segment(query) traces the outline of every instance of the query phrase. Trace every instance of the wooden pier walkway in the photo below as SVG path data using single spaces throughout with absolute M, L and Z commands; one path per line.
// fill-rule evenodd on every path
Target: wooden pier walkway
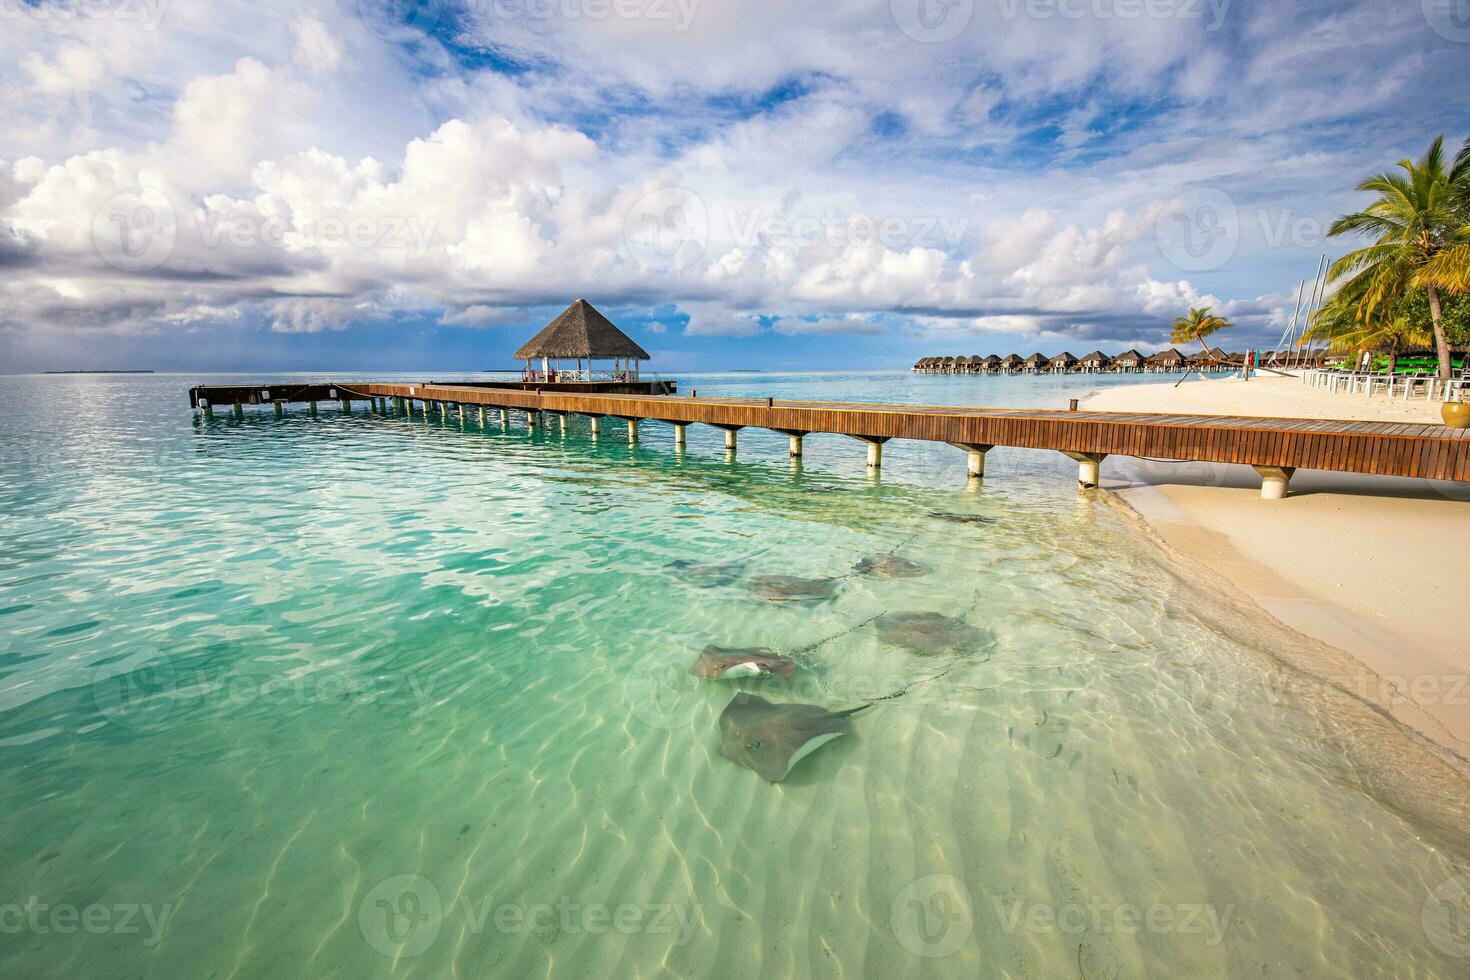
M 1423 424 L 1245 417 L 823 402 L 574 392 L 449 384 L 353 383 L 294 386 L 202 386 L 190 390 L 191 403 L 207 411 L 226 405 L 283 403 L 370 400 L 383 409 L 412 413 L 416 402 L 441 409 L 456 405 L 481 411 L 519 412 L 557 416 L 582 415 L 592 418 L 597 432 L 604 417 L 627 421 L 629 441 L 637 441 L 639 421 L 654 420 L 673 424 L 676 444 L 683 444 L 687 424 L 706 424 L 726 430 L 726 448 L 734 450 L 738 429 L 757 426 L 789 435 L 792 456 L 800 456 L 803 435 L 834 432 L 867 442 L 869 466 L 881 466 L 882 444 L 896 438 L 949 443 L 968 452 L 970 476 L 983 476 L 985 454 L 996 446 L 1059 451 L 1079 462 L 1079 483 L 1096 487 L 1099 463 L 1109 455 L 1252 465 L 1261 475 L 1263 497 L 1284 497 L 1292 473 L 1299 468 L 1470 482 L 1470 430 Z

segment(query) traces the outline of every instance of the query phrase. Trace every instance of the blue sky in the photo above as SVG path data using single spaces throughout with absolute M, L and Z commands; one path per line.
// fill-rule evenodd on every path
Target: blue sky
M 1322 234 L 1332 218 L 1359 203 L 1353 184 L 1446 134 L 1455 146 L 1470 133 L 1470 8 L 1465 0 L 1295 0 L 893 0 L 815 4 L 705 0 L 482 0 L 207 3 L 99 0 L 78 17 L 47 1 L 5 6 L 0 59 L 0 371 L 144 366 L 162 370 L 468 370 L 509 365 L 511 351 L 575 297 L 587 297 L 654 353 L 658 370 L 903 367 L 924 354 L 1151 348 L 1163 343 L 1169 320 L 1192 305 L 1212 305 L 1237 323 L 1227 347 L 1273 346 L 1319 256 L 1352 246 Z

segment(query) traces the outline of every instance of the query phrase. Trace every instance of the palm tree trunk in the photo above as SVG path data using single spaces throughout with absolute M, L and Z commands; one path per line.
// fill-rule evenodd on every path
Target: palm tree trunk
M 1449 381 L 1451 374 L 1451 363 L 1449 347 L 1442 322 L 1442 314 L 1438 291 L 1432 283 L 1427 289 L 1435 341 L 1438 355 L 1439 374 L 1440 380 Z
M 1395 372 L 1398 354 L 1398 350 L 1395 346 L 1388 351 L 1388 364 L 1387 373 L 1391 378 Z

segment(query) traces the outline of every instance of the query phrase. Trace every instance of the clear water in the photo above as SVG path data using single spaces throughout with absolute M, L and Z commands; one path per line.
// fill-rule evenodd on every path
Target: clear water
M 783 436 L 746 430 L 731 461 L 717 431 L 692 429 L 687 453 L 675 454 L 669 428 L 647 423 L 636 448 L 611 421 L 597 442 L 580 419 L 568 433 L 337 412 L 192 420 L 184 394 L 193 377 L 0 377 L 0 974 L 7 977 L 1174 976 L 1466 976 L 1466 787 L 1430 752 L 1353 699 L 1283 668 L 1273 655 L 1294 641 L 1187 583 L 1114 507 L 1074 490 L 1074 464 L 1044 452 L 994 451 L 983 488 L 966 489 L 963 454 L 946 447 L 890 442 L 881 482 L 868 479 L 858 442 L 810 436 L 803 467 L 788 464 Z M 917 378 L 900 375 L 734 375 L 684 379 L 702 393 L 1060 407 L 1081 387 L 1138 380 Z M 737 688 L 837 708 L 887 697 L 776 785 L 718 754 L 718 715 Z M 990 638 L 964 654 L 922 656 L 879 640 L 870 619 L 910 609 L 963 617 Z M 811 650 L 790 682 L 696 682 L 683 672 L 705 644 Z M 744 583 L 755 574 L 842 576 L 834 600 L 802 605 L 760 602 Z M 929 569 L 908 580 L 848 575 L 857 559 L 891 551 Z M 678 563 L 738 562 L 733 580 L 714 584 Z

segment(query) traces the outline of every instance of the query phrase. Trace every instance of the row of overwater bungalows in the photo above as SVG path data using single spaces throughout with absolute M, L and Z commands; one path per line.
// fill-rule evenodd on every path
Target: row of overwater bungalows
M 1189 370 L 1212 372 L 1236 371 L 1243 367 L 1247 356 L 1243 353 L 1229 353 L 1219 348 L 1185 354 L 1173 348 L 1146 356 L 1133 349 L 1112 356 L 1097 350 L 1079 358 L 1066 351 L 1051 357 L 1038 353 L 1023 358 L 1015 354 L 1008 355 L 925 357 L 915 363 L 914 372 L 924 374 L 976 374 L 1115 373 L 1168 373 Z M 1325 359 L 1326 351 L 1285 350 L 1257 352 L 1255 364 L 1267 367 L 1320 367 Z

